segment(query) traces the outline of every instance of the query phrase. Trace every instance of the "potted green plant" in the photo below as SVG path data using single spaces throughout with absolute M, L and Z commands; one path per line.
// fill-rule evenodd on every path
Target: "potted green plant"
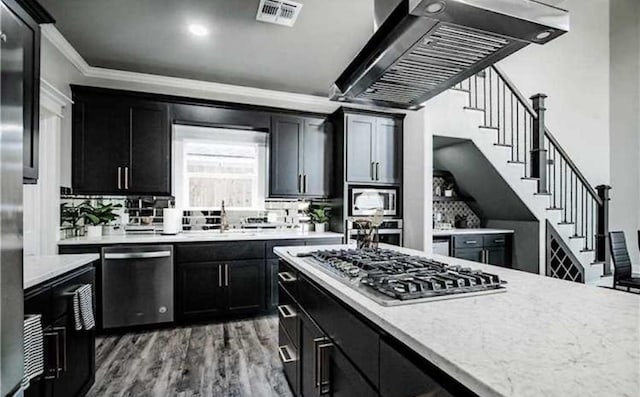
M 122 206 L 119 204 L 100 204 L 93 206 L 87 203 L 87 204 L 82 213 L 87 232 L 87 238 L 98 238 L 102 236 L 103 226 L 107 225 L 119 217 L 119 215 L 115 213 L 115 209 Z
M 60 208 L 60 225 L 64 233 L 64 237 L 78 236 L 82 226 L 78 224 L 83 218 L 83 214 L 89 204 L 86 201 L 76 205 L 68 203 L 61 203 Z
M 331 209 L 330 207 L 314 206 L 309 207 L 309 214 L 311 221 L 314 225 L 316 232 L 324 232 L 327 224 L 330 219 L 329 213 Z

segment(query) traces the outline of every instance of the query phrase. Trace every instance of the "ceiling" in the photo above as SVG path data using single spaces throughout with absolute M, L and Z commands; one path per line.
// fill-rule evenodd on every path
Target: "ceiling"
M 373 33 L 373 0 L 296 0 L 304 4 L 293 28 L 255 21 L 259 0 L 39 0 L 57 21 L 56 27 L 89 64 L 93 66 L 201 80 L 314 95 L 326 96 L 330 86 Z M 210 32 L 208 36 L 198 37 L 188 32 L 188 24 L 206 25 Z

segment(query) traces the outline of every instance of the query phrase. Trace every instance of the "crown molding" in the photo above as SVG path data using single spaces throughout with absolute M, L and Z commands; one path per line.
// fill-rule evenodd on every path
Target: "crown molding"
M 85 60 L 57 29 L 53 24 L 46 24 L 41 27 L 42 33 L 80 72 L 84 76 L 91 79 L 97 79 L 120 82 L 145 84 L 168 88 L 185 89 L 218 95 L 225 95 L 237 97 L 237 101 L 253 103 L 257 100 L 281 101 L 288 102 L 297 108 L 306 107 L 331 112 L 342 105 L 324 97 L 257 88 L 182 78 L 128 71 L 90 66 Z

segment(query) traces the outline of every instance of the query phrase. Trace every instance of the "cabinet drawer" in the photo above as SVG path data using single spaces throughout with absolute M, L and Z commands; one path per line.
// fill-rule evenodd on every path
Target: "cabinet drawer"
M 279 286 L 279 298 L 278 313 L 280 326 L 284 328 L 287 333 L 291 338 L 291 340 L 296 347 L 298 346 L 298 324 L 299 322 L 298 309 L 297 305 L 291 296 L 286 292 L 282 286 Z
M 43 327 L 47 326 L 52 323 L 51 312 L 51 289 L 48 285 L 44 287 L 38 287 L 30 289 L 25 295 L 24 310 L 24 315 L 35 315 L 40 314 Z
M 279 263 L 278 278 L 278 282 L 280 287 L 286 291 L 294 300 L 298 300 L 298 272 L 286 262 L 281 260 Z
M 81 270 L 78 272 L 60 281 L 52 286 L 52 310 L 51 308 L 52 321 L 68 313 L 71 314 L 73 313 L 72 293 L 79 287 L 84 284 L 91 284 L 93 289 L 94 301 L 95 303 L 95 270 L 93 266 Z
M 177 263 L 211 262 L 214 261 L 224 261 L 246 259 L 260 259 L 264 258 L 265 252 L 265 247 L 264 242 L 231 241 L 222 243 L 205 243 L 183 244 L 176 245 L 175 250 L 175 255 Z
M 503 247 L 506 245 L 507 237 L 506 235 L 500 234 L 493 234 L 491 235 L 484 235 L 483 238 L 483 243 L 485 248 L 492 247 Z
M 342 244 L 342 239 L 343 238 L 340 237 L 336 238 L 321 238 L 307 239 L 305 245 L 309 246 L 324 245 L 337 245 Z
M 371 383 L 377 386 L 379 375 L 378 369 L 379 363 L 379 335 L 371 328 L 350 312 L 334 299 L 322 291 L 303 276 L 300 276 L 298 290 L 300 307 L 309 314 L 309 315 L 332 340 L 360 370 Z
M 460 248 L 455 249 L 454 256 L 455 258 L 467 260 L 477 262 L 483 262 L 483 248 L 464 248 L 460 249 Z
M 297 396 L 298 384 L 298 365 L 299 359 L 298 350 L 291 340 L 282 326 L 280 326 L 279 329 L 278 353 L 283 366 L 283 370 L 291 388 Z
M 454 248 L 470 248 L 483 247 L 483 235 L 469 235 L 467 236 L 454 236 Z
M 266 257 L 269 259 L 278 258 L 276 254 L 272 251 L 275 247 L 294 246 L 301 246 L 305 245 L 305 240 L 301 239 L 293 239 L 289 240 L 275 240 L 266 242 Z

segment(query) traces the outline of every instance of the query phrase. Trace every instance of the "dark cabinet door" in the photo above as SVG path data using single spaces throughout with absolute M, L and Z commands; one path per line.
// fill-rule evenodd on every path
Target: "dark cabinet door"
M 486 253 L 486 262 L 493 265 L 506 267 L 510 267 L 510 262 L 507 257 L 507 252 L 505 247 L 494 247 L 485 249 Z
M 332 153 L 332 132 L 326 120 L 322 119 L 306 119 L 304 122 L 304 130 L 302 142 L 302 162 L 303 184 L 302 189 L 304 195 L 315 197 L 328 197 L 330 194 L 330 176 Z
M 273 116 L 270 143 L 270 196 L 274 197 L 285 196 L 295 196 L 302 193 L 301 153 L 300 147 L 304 126 L 304 119 L 299 117 L 283 116 Z
M 253 311 L 263 309 L 265 304 L 265 261 L 261 259 L 255 260 L 231 261 L 224 264 L 224 277 L 227 290 L 227 308 L 230 312 L 239 311 Z
M 15 0 L 2 1 L 2 53 L 11 54 L 9 61 L 13 64 L 9 70 L 16 84 L 18 83 L 21 91 L 21 105 L 23 140 L 23 183 L 35 183 L 38 178 L 38 151 L 39 129 L 40 67 L 40 28 L 37 22 Z M 3 60 L 3 72 L 6 66 Z M 10 85 L 3 85 L 3 90 Z
M 268 259 L 266 263 L 267 280 L 266 284 L 267 292 L 267 310 L 272 311 L 276 309 L 279 301 L 278 296 L 279 296 L 278 289 L 278 279 L 279 259 Z
M 473 261 L 478 262 L 483 262 L 484 249 L 481 247 L 477 248 L 472 248 L 454 249 L 454 257 L 456 258 Z
M 346 147 L 347 154 L 346 177 L 348 182 L 369 182 L 373 181 L 374 174 L 373 145 L 373 139 L 376 127 L 376 118 L 372 117 L 356 115 L 346 115 L 347 128 L 346 135 Z
M 75 193 L 99 194 L 107 194 L 114 193 L 121 194 L 125 193 L 124 168 L 128 164 L 129 154 L 129 108 L 123 104 L 114 103 L 114 101 L 94 99 L 90 100 L 76 99 L 73 108 L 73 128 L 72 149 L 73 155 L 72 182 Z
M 377 392 L 365 379 L 338 348 L 333 347 L 329 349 L 328 358 L 328 383 L 325 390 L 329 396 L 342 397 L 349 397 L 353 396 L 366 397 L 371 397 L 378 396 Z
M 416 365 L 403 354 L 382 340 L 380 343 L 380 395 L 383 397 L 402 397 L 425 396 L 449 397 L 453 396 L 437 382 L 420 368 L 422 365 Z M 406 354 L 416 354 L 411 351 Z
M 170 179 L 171 165 L 170 157 L 171 137 L 169 125 L 168 105 L 160 103 L 145 102 L 132 104 L 130 108 L 130 157 L 125 170 L 125 188 L 128 194 L 171 195 Z
M 299 337 L 300 342 L 299 357 L 300 389 L 302 396 L 316 396 L 320 395 L 320 381 L 319 376 L 318 347 L 321 342 L 326 342 L 325 334 L 307 317 L 302 315 L 299 325 Z
M 60 374 L 58 378 L 52 383 L 52 395 L 56 397 L 81 396 L 85 394 L 94 382 L 95 366 L 95 337 L 94 330 L 86 331 L 87 330 L 76 331 L 74 327 L 74 321 L 72 312 L 71 312 L 58 319 L 53 325 L 53 330 L 59 332 L 61 341 L 59 347 L 61 364 L 64 370 Z
M 401 177 L 400 175 L 402 166 L 401 161 L 401 144 L 400 140 L 401 136 L 399 125 L 394 119 L 382 118 L 377 118 L 376 123 L 376 129 L 374 146 L 375 148 L 375 181 L 383 183 L 395 183 L 400 182 Z
M 178 315 L 184 319 L 191 319 L 211 317 L 224 311 L 225 307 L 225 293 L 223 276 L 224 266 L 216 262 L 209 262 L 205 263 L 186 263 L 178 264 L 178 286 L 177 290 L 178 294 Z

